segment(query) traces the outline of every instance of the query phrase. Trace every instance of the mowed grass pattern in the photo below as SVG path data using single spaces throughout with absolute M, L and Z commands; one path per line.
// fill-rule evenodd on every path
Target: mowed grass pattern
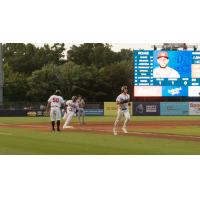
M 25 128 L 4 128 L 0 127 L 0 154 L 7 155 L 11 154 L 14 155 L 150 155 L 170 155 L 174 154 L 178 155 L 185 154 L 183 155 L 200 154 L 200 142 L 182 141 L 166 139 L 148 138 L 133 136 L 122 136 L 124 135 L 114 136 L 111 134 L 107 134 L 95 132 L 67 131 L 53 134 L 49 131 L 43 131 Z M 36 124 L 36 125 L 49 123 L 49 118 L 7 117 L 0 117 L 0 124 Z M 186 127 L 172 127 L 167 129 L 167 133 L 174 134 L 187 134 L 200 135 L 200 127 L 196 126 Z M 176 120 L 182 117 L 133 117 L 131 121 L 147 121 L 162 120 Z M 87 123 L 99 122 L 113 122 L 114 117 L 87 117 Z M 148 131 L 163 133 L 162 132 L 166 133 L 166 130 L 159 130 L 155 129 L 151 126 Z M 186 120 L 199 120 L 200 117 L 190 117 L 188 116 L 181 119 Z

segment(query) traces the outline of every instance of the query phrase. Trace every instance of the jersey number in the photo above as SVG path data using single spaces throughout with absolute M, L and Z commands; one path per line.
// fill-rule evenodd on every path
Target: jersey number
M 58 103 L 59 102 L 59 98 L 53 98 L 53 102 L 56 103 L 54 102 Z

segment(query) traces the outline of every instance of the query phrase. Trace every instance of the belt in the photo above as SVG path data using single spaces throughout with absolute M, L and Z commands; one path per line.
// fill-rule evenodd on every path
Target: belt
M 59 106 L 51 106 L 51 108 L 55 107 L 60 108 Z
M 123 108 L 120 110 L 127 110 L 127 108 Z

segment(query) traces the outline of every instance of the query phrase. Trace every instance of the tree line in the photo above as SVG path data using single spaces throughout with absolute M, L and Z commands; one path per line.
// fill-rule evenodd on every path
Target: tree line
M 120 91 L 120 87 L 125 84 L 130 86 L 132 81 L 133 73 L 133 52 L 129 49 L 123 49 L 119 52 L 114 52 L 112 49 L 110 44 L 97 43 L 86 43 L 79 45 L 72 45 L 67 52 L 64 43 L 56 43 L 52 45 L 46 44 L 40 46 L 30 43 L 26 44 L 22 43 L 7 43 L 3 45 L 3 58 L 4 80 L 4 101 L 28 101 L 33 102 L 46 101 L 49 96 L 57 89 L 61 90 L 64 98 L 69 99 L 72 95 L 82 94 L 89 102 L 109 101 L 113 101 Z

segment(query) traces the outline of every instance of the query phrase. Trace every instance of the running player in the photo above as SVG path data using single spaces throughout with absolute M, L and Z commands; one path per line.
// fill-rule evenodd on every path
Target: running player
M 61 96 L 61 92 L 60 90 L 56 90 L 56 92 L 48 99 L 47 110 L 50 106 L 50 114 L 52 129 L 53 132 L 55 132 L 55 122 L 57 125 L 57 131 L 60 131 L 60 127 L 61 111 L 61 107 L 64 103 L 64 101 L 62 97 Z
M 122 86 L 121 88 L 121 92 L 122 92 L 116 99 L 117 107 L 118 105 L 117 115 L 114 125 L 113 130 L 113 134 L 116 135 L 117 135 L 117 132 L 118 124 L 122 116 L 123 118 L 123 115 L 125 119 L 123 125 L 122 130 L 124 133 L 128 133 L 127 128 L 127 124 L 130 119 L 129 107 L 130 105 L 130 95 L 128 94 L 128 90 L 127 86 Z
M 66 118 L 66 120 L 63 126 L 63 129 L 68 128 L 73 128 L 73 126 L 69 126 L 70 122 L 71 122 L 72 118 L 75 114 L 77 109 L 78 109 L 78 104 L 76 103 L 77 97 L 75 96 L 73 96 L 71 100 L 69 100 L 66 102 L 67 110 L 66 114 L 64 118 L 65 120 Z

